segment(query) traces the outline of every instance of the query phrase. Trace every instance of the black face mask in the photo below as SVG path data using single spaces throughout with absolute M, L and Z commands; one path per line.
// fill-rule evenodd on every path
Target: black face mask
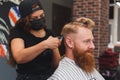
M 31 27 L 30 25 L 31 29 L 35 30 L 39 30 L 44 28 L 45 26 L 45 17 L 42 17 L 42 18 L 32 21 L 30 21 Z

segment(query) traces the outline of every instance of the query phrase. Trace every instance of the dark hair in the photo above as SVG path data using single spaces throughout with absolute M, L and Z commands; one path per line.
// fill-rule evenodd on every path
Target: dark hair
M 10 34 L 12 31 L 13 30 L 17 27 L 21 29 L 26 33 L 30 33 L 29 32 L 31 28 L 30 27 L 30 21 L 29 16 L 25 16 L 27 17 L 21 18 L 16 22 L 15 27 L 14 27 L 10 29 Z M 9 45 L 8 43 L 9 56 L 8 64 L 9 64 L 14 67 L 16 66 L 16 62 L 13 57 L 11 50 L 11 45 L 10 41 L 12 41 L 8 39 L 8 41 Z
M 28 16 L 24 17 L 26 18 L 21 18 L 16 22 L 15 27 L 19 27 L 20 28 L 25 32 L 29 32 L 31 28 L 30 27 L 30 17 Z
M 13 67 L 16 67 L 16 62 L 14 58 L 13 57 L 10 47 L 10 44 L 8 49 L 9 51 L 9 60 L 6 62 Z

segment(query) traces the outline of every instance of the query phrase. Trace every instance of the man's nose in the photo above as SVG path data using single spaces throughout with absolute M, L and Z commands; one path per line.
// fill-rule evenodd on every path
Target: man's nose
M 95 46 L 93 42 L 92 41 L 89 45 L 90 50 L 91 49 L 95 49 Z

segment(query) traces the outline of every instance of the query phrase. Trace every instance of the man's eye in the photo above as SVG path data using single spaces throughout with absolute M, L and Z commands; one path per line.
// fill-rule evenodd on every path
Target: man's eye
M 88 40 L 85 40 L 84 43 L 90 43 L 92 41 Z
M 41 14 L 40 16 L 41 18 L 44 17 L 44 14 Z
M 86 41 L 84 42 L 89 43 L 91 41 Z
M 88 43 L 90 41 L 88 40 L 84 41 L 84 42 Z

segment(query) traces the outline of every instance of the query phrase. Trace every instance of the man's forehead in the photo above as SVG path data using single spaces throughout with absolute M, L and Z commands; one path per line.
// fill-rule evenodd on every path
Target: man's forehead
M 93 37 L 92 31 L 90 29 L 84 28 L 79 28 L 78 31 L 78 36 L 81 37 L 85 38 L 88 37 Z

